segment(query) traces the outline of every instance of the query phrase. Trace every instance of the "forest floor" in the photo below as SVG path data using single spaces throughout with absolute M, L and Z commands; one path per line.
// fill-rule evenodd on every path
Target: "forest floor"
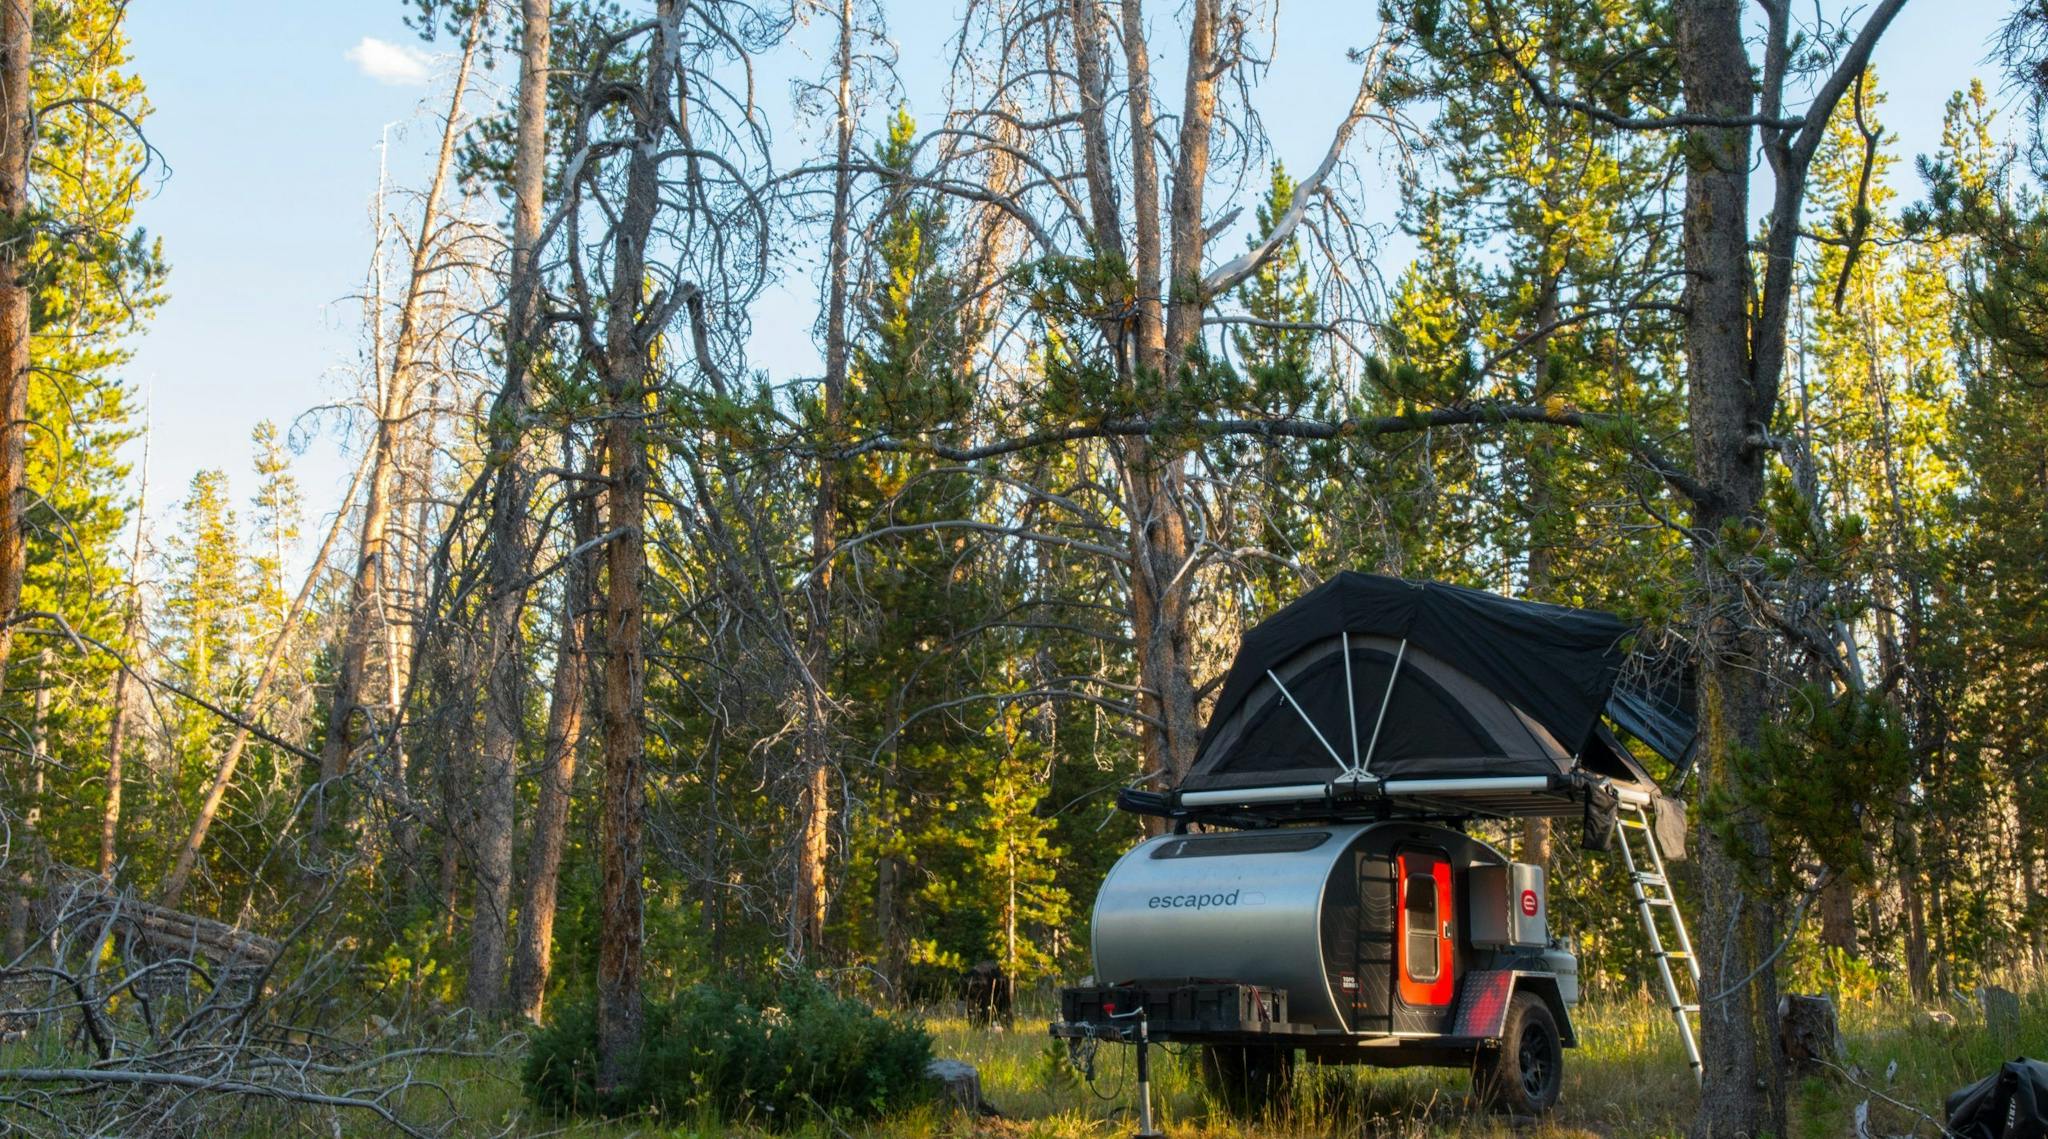
M 1239 1135 L 1286 1139 L 1356 1136 L 1423 1139 L 1519 1136 L 1523 1139 L 1628 1139 L 1682 1135 L 1697 1100 L 1670 1021 L 1646 1001 L 1583 1005 L 1575 1012 L 1582 1045 L 1566 1055 L 1565 1085 L 1559 1106 L 1541 1125 L 1517 1128 L 1472 1106 L 1464 1073 L 1431 1069 L 1299 1068 L 1292 1112 L 1248 1125 L 1213 1107 L 1199 1086 L 1192 1055 L 1164 1053 L 1154 1063 L 1155 1108 L 1161 1128 L 1174 1139 L 1211 1139 Z M 2048 1056 L 2048 992 L 2026 997 L 2018 1039 L 1994 1040 L 1973 1008 L 1958 1002 L 1953 1026 L 1936 1023 L 1919 1005 L 1878 1001 L 1842 1009 L 1848 1074 L 1804 1079 L 1794 1088 L 1792 1139 L 1829 1139 L 1856 1135 L 1856 1109 L 1867 1100 L 1871 1137 L 1937 1136 L 1944 1097 L 2016 1056 Z M 934 1109 L 846 1130 L 820 1121 L 787 1133 L 811 1139 L 982 1136 L 991 1139 L 1061 1139 L 1129 1134 L 1134 1118 L 1129 1050 L 1104 1047 L 1092 1090 L 1065 1062 L 1065 1049 L 1034 1028 L 1039 1020 L 1020 1015 L 1012 1031 L 975 1029 L 956 1018 L 929 1018 L 937 1055 L 973 1063 L 981 1072 L 985 1096 L 1004 1118 L 975 1121 Z M 539 1118 L 520 1096 L 514 1065 L 466 1060 L 440 1074 L 479 1133 L 612 1139 L 747 1133 L 747 1129 L 644 1119 L 597 1125 Z

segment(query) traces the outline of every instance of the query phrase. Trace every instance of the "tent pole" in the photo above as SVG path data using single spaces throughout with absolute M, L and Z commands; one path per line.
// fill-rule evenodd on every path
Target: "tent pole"
M 1394 686 L 1397 680 L 1405 654 L 1407 640 L 1405 636 L 1398 646 L 1396 656 L 1376 719 L 1364 758 L 1358 769 L 1361 775 L 1367 771 L 1377 743 Z
M 1267 674 L 1290 705 L 1310 728 L 1312 732 L 1338 766 L 1345 767 L 1344 762 L 1320 731 L 1313 721 L 1295 699 L 1273 670 L 1268 669 Z
M 1345 696 L 1350 733 L 1351 763 L 1347 770 L 1347 775 L 1355 775 L 1362 769 L 1358 747 L 1355 697 L 1352 674 L 1352 664 L 1348 641 L 1348 631 L 1341 632 L 1345 677 Z

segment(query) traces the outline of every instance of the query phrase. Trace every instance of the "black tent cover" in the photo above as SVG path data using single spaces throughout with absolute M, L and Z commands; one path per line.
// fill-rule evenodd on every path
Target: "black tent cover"
M 1306 651 L 1350 633 L 1358 669 L 1370 668 L 1362 644 L 1376 644 L 1374 676 L 1389 677 L 1386 645 L 1405 642 L 1404 653 L 1460 673 L 1542 728 L 1555 744 L 1596 769 L 1620 760 L 1622 770 L 1641 771 L 1601 723 L 1602 714 L 1661 753 L 1690 743 L 1692 727 L 1673 718 L 1670 702 L 1616 697 L 1614 688 L 1634 625 L 1608 613 L 1526 601 L 1447 584 L 1344 572 L 1281 610 L 1246 633 L 1198 747 L 1197 759 L 1181 790 L 1244 785 L 1251 772 L 1227 775 L 1217 765 L 1249 742 L 1226 739 L 1214 750 L 1219 732 L 1252 698 L 1273 699 L 1269 670 L 1281 674 Z M 1327 724 L 1342 724 L 1351 712 L 1328 684 L 1312 687 L 1299 678 L 1302 715 Z M 1404 701 L 1446 698 L 1442 687 L 1419 679 L 1423 671 L 1409 666 L 1389 705 L 1389 718 L 1404 718 Z M 1491 765 L 1467 755 L 1456 768 L 1463 776 L 1527 773 L 1527 759 L 1514 765 L 1504 753 Z M 1372 717 L 1380 698 L 1378 689 L 1353 698 L 1372 702 L 1358 715 Z M 1243 724 L 1223 734 L 1246 732 Z M 1408 714 L 1429 712 L 1413 705 Z

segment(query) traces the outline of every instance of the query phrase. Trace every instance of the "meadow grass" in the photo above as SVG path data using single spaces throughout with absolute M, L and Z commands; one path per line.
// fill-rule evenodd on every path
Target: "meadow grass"
M 1654 1139 L 1682 1135 L 1698 1096 L 1669 1018 L 1646 998 L 1581 1005 L 1575 1012 L 1580 1047 L 1567 1053 L 1564 1090 L 1557 1108 L 1539 1124 L 1519 1127 L 1472 1104 L 1468 1076 L 1455 1070 L 1298 1066 L 1291 1110 L 1252 1122 L 1235 1119 L 1211 1103 L 1199 1084 L 1192 1051 L 1159 1046 L 1154 1052 L 1154 1108 L 1162 1129 L 1177 1139 L 1253 1136 L 1259 1139 L 1318 1139 L 1347 1136 L 1423 1139 L 1520 1136 L 1524 1139 Z M 1943 1097 L 2017 1055 L 2048 1055 L 2048 992 L 2025 997 L 2019 1038 L 2000 1041 L 1989 1036 L 1973 1008 L 1959 1002 L 1949 1008 L 1957 1024 L 1939 1025 L 1918 1005 L 1874 1001 L 1841 1010 L 1848 1062 L 1844 1073 L 1804 1078 L 1793 1087 L 1791 1139 L 1850 1136 L 1857 1104 L 1868 1101 L 1873 1135 L 1937 1137 Z M 1067 1048 L 1044 1034 L 1044 1009 L 1034 1008 L 1007 1031 L 976 1028 L 954 1015 L 927 1015 L 937 1055 L 973 1063 L 980 1071 L 985 1096 L 1004 1117 L 974 1120 L 933 1105 L 875 1124 L 842 1128 L 819 1119 L 782 1133 L 808 1139 L 863 1139 L 986 1136 L 992 1139 L 1089 1139 L 1127 1134 L 1135 1127 L 1132 1051 L 1105 1044 L 1097 1054 L 1097 1078 L 1091 1087 L 1067 1061 Z M 765 1127 L 645 1118 L 598 1123 L 557 1120 L 538 1114 L 518 1093 L 516 1064 L 449 1060 L 432 1072 L 479 1131 L 616 1139 L 770 1133 Z
M 1387 1070 L 1299 1065 L 1289 1111 L 1256 1121 L 1236 1120 L 1211 1103 L 1199 1084 L 1192 1050 L 1154 1048 L 1154 1107 L 1159 1124 L 1174 1139 L 1373 1137 L 1424 1139 L 1520 1136 L 1526 1139 L 1654 1139 L 1682 1135 L 1697 1098 L 1671 1023 L 1658 1005 L 1636 999 L 1582 1004 L 1574 1013 L 1581 1044 L 1566 1055 L 1564 1092 L 1555 1110 L 1539 1124 L 1520 1127 L 1475 1107 L 1464 1072 L 1438 1069 Z M 932 1139 L 975 1136 L 991 1139 L 1100 1139 L 1130 1133 L 1135 1121 L 1131 1049 L 1102 1045 L 1092 1086 L 1068 1063 L 1066 1046 L 1047 1037 L 1045 1008 L 1032 1007 L 1009 1030 L 974 1028 L 956 1015 L 937 1013 L 921 1018 L 935 1038 L 935 1054 L 977 1066 L 985 1095 L 1003 1117 L 975 1120 L 935 1104 L 881 1122 L 843 1127 L 820 1118 L 777 1131 L 760 1121 L 733 1125 L 708 1116 L 689 1119 L 642 1117 L 604 1122 L 557 1119 L 536 1110 L 520 1093 L 518 1056 L 495 1059 L 429 1058 L 415 1066 L 418 1085 L 403 1107 L 410 1118 L 441 1121 L 459 1113 L 461 1134 L 590 1139 L 677 1139 L 688 1136 L 779 1134 L 807 1139 Z M 1805 1078 L 1794 1085 L 1791 1139 L 1850 1136 L 1857 1105 L 1868 1100 L 1873 1135 L 1937 1137 L 1943 1097 L 2017 1055 L 2048 1056 L 2048 991 L 2024 997 L 2018 1038 L 1995 1040 L 1967 1004 L 1951 1005 L 1955 1025 L 1936 1024 L 1919 1005 L 1878 1001 L 1841 1010 L 1848 1055 L 1844 1073 Z M 230 1129 L 245 1135 L 338 1134 L 306 1116 L 249 1103 Z M 382 1125 L 357 1113 L 342 1117 L 340 1136 L 385 1134 Z M 11 1049 L 0 1063 L 22 1063 L 28 1058 Z

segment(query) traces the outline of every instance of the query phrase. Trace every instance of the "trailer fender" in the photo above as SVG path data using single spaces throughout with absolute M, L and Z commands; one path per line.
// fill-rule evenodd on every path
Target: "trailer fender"
M 1554 974 L 1542 973 L 1517 973 L 1515 979 L 1516 991 L 1530 991 L 1540 996 L 1548 1006 L 1557 1024 L 1561 1045 L 1568 1048 L 1577 1047 L 1576 1032 L 1558 981 Z
M 1556 976 L 1550 973 L 1515 970 L 1474 970 L 1464 975 L 1457 1010 L 1450 1035 L 1473 1040 L 1498 1040 L 1503 1033 L 1509 1005 L 1516 991 L 1529 991 L 1540 997 L 1549 1008 L 1557 1024 L 1561 1043 L 1564 1047 L 1576 1047 L 1576 1034 Z

